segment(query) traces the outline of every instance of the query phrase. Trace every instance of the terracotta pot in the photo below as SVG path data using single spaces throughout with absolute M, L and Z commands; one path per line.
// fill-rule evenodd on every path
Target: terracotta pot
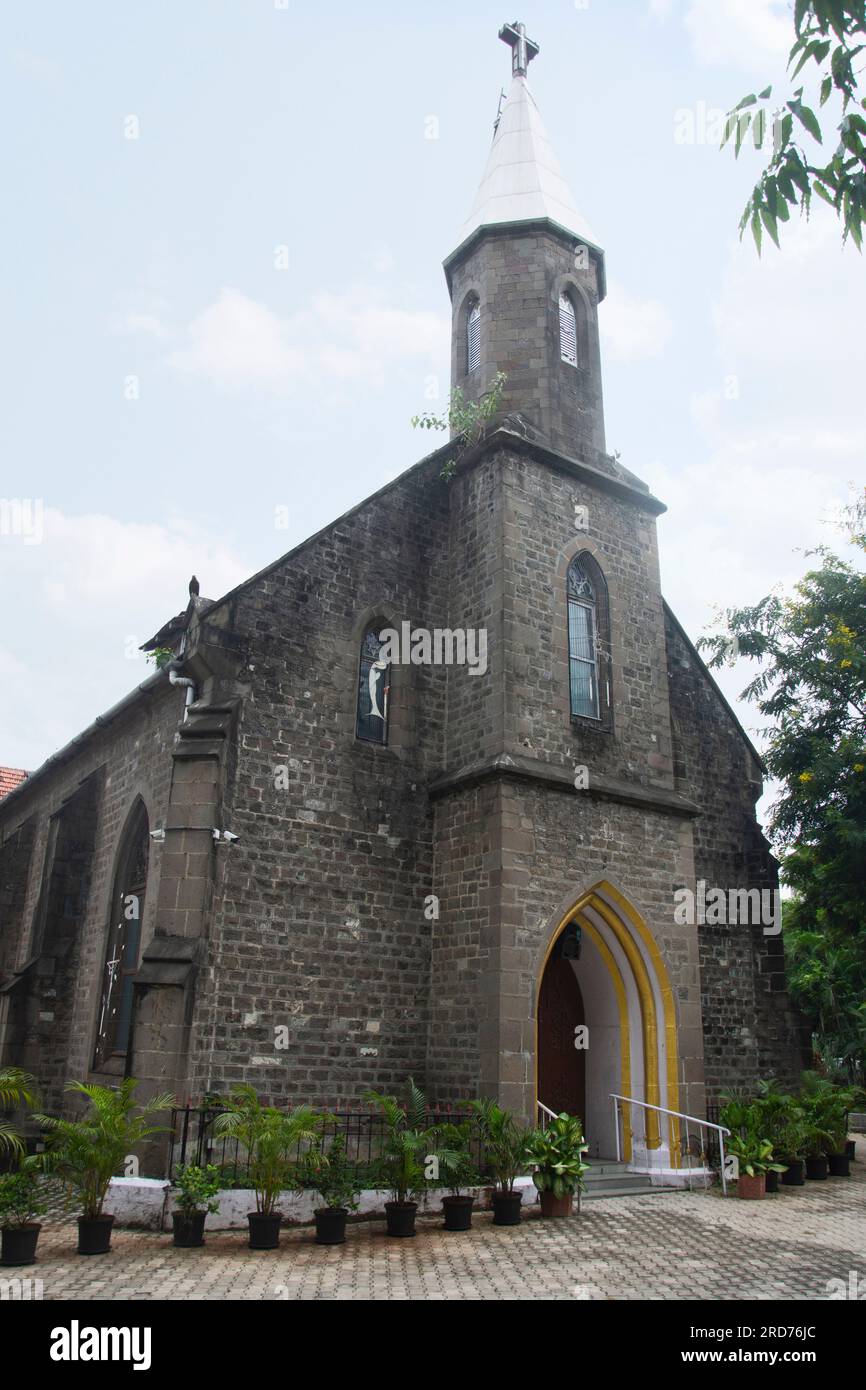
M 572 1212 L 573 1196 L 570 1192 L 562 1197 L 556 1197 L 551 1190 L 541 1191 L 540 1198 L 541 1213 L 543 1218 L 558 1218 L 570 1216 Z
M 739 1198 L 747 1200 L 763 1199 L 765 1193 L 765 1174 L 758 1174 L 751 1176 L 741 1172 L 737 1181 L 737 1194 Z

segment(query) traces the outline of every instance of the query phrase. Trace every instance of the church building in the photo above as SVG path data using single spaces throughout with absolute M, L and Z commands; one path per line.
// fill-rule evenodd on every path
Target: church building
M 517 24 L 503 28 L 514 72 L 472 211 L 443 263 L 452 306 L 452 388 L 468 403 L 494 400 L 483 427 L 458 436 L 228 594 L 206 600 L 192 581 L 188 606 L 146 645 L 164 664 L 0 800 L 0 1059 L 37 1075 L 45 1108 L 61 1109 L 67 1080 L 139 1077 L 143 1094 L 166 1090 L 196 1102 L 243 1079 L 272 1102 L 356 1106 L 365 1088 L 393 1091 L 412 1073 L 435 1103 L 492 1095 L 533 1124 L 543 1107 L 582 1115 L 593 1156 L 615 1153 L 614 1096 L 625 1096 L 624 1157 L 676 1168 L 683 1162 L 682 1115 L 702 1117 L 723 1091 L 770 1075 L 792 1084 L 802 1064 L 798 1019 L 786 995 L 779 923 L 753 911 L 710 911 L 715 899 L 753 908 L 777 887 L 776 867 L 754 812 L 762 787 L 762 762 L 661 592 L 655 525 L 665 506 L 606 448 L 598 317 L 605 290 L 605 258 L 574 206 L 526 78 L 538 48 Z

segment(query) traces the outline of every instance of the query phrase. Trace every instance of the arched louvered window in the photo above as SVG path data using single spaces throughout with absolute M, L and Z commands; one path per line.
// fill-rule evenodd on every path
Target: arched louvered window
M 585 552 L 574 557 L 569 565 L 567 579 L 568 637 L 570 708 L 572 717 L 599 720 L 606 728 L 610 723 L 610 643 L 607 587 L 602 572 L 592 556 Z
M 467 373 L 471 373 L 477 369 L 480 363 L 480 320 L 481 314 L 479 301 L 476 297 L 470 303 L 467 318 Z
M 113 889 L 108 944 L 103 970 L 94 1067 L 101 1068 L 114 1056 L 125 1056 L 129 1047 L 132 1017 L 133 989 L 132 978 L 139 965 L 140 935 L 146 888 L 149 844 L 149 822 L 144 804 L 139 801 L 127 822 L 118 856 Z
M 378 631 L 374 629 L 367 632 L 363 640 L 360 659 L 357 698 L 356 735 L 358 739 L 383 745 L 387 744 L 390 685 L 390 663 L 379 658 L 382 646 Z
M 574 304 L 571 298 L 567 293 L 563 292 L 559 298 L 559 316 L 561 359 L 572 366 L 578 366 L 578 349 L 577 324 Z

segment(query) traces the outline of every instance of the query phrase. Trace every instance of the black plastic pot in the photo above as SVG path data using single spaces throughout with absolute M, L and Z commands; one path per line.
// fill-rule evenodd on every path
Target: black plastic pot
M 416 1236 L 415 1221 L 418 1203 L 390 1201 L 385 1204 L 387 1230 L 388 1236 L 401 1237 L 412 1237 Z
M 97 1255 L 104 1254 L 109 1252 L 114 1215 L 102 1215 L 95 1218 L 79 1217 L 78 1222 L 79 1235 L 78 1244 L 78 1253 L 82 1255 Z
M 0 1265 L 7 1266 L 29 1265 L 36 1261 L 36 1248 L 41 1226 L 38 1222 L 20 1226 L 2 1228 L 2 1253 L 0 1253 Z
M 826 1156 L 822 1155 L 816 1156 L 807 1156 L 805 1162 L 806 1178 L 810 1180 L 826 1180 L 828 1176 L 828 1160 Z
M 315 1210 L 316 1238 L 316 1243 L 323 1245 L 335 1245 L 345 1243 L 346 1237 L 346 1221 L 348 1212 L 346 1208 L 336 1208 L 326 1207 Z
M 850 1160 L 847 1152 L 836 1154 L 832 1154 L 828 1155 L 828 1163 L 830 1175 L 836 1177 L 850 1177 Z
M 792 1158 L 787 1158 L 780 1160 L 787 1164 L 786 1170 L 781 1176 L 782 1184 L 788 1186 L 800 1186 L 805 1184 L 804 1171 L 804 1165 L 802 1159 Z
M 856 1161 L 856 1140 L 846 1140 L 846 1154 L 851 1162 Z
M 442 1203 L 444 1219 L 444 1229 L 449 1231 L 460 1232 L 471 1229 L 474 1198 L 470 1195 L 450 1195 L 442 1198 Z
M 501 1226 L 514 1226 L 520 1224 L 521 1214 L 522 1192 L 495 1192 L 493 1198 L 493 1224 Z
M 780 1175 L 777 1171 L 768 1170 L 765 1175 L 765 1193 L 777 1193 L 779 1189 L 779 1179 Z
M 183 1248 L 193 1248 L 200 1247 L 205 1244 L 204 1235 L 205 1222 L 207 1213 L 202 1211 L 176 1211 L 172 1213 L 173 1231 L 173 1242 L 176 1247 Z
M 273 1213 L 248 1212 L 249 1234 L 249 1248 L 259 1250 L 269 1250 L 278 1248 L 282 1217 L 279 1212 Z

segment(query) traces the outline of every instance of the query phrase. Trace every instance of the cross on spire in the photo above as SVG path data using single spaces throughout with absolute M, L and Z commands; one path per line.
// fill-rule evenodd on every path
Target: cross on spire
M 504 25 L 499 32 L 499 38 L 510 45 L 512 49 L 512 76 L 526 76 L 529 63 L 539 52 L 539 46 L 534 42 L 526 37 L 526 28 L 522 22 L 516 21 L 509 25 Z

